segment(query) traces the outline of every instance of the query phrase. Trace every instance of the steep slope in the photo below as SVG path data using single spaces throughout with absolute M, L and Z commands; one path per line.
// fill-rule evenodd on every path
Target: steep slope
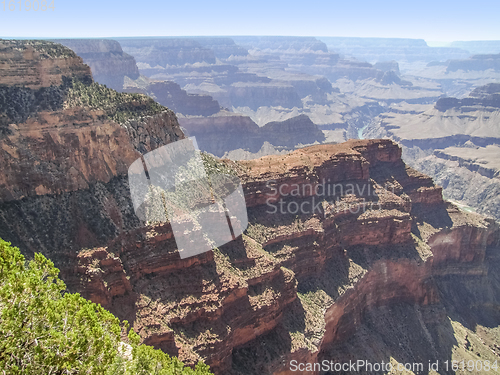
M 173 110 L 178 114 L 197 116 L 210 116 L 220 111 L 220 104 L 210 96 L 206 95 L 189 94 L 176 83 L 171 81 L 152 81 L 141 75 L 141 79 L 134 82 L 130 80 L 126 81 L 123 92 L 142 93 L 154 98 L 159 103 Z
M 292 150 L 299 145 L 310 144 L 324 141 L 325 137 L 322 131 L 305 115 L 299 115 L 284 121 L 271 122 L 260 127 L 248 117 L 221 111 L 218 115 L 204 118 L 196 117 L 181 117 L 179 122 L 189 135 L 196 137 L 200 150 L 209 152 L 216 156 L 221 157 L 234 151 L 239 151 L 233 154 L 244 152 L 256 153 L 260 151 L 266 142 L 275 147 L 275 150 Z
M 390 141 L 358 141 L 340 145 L 313 146 L 284 156 L 267 157 L 254 161 L 225 165 L 238 172 L 243 180 L 251 222 L 246 235 L 216 250 L 185 260 L 179 259 L 169 224 L 143 226 L 139 224 L 114 236 L 102 246 L 85 249 L 82 242 L 72 244 L 82 249 L 72 256 L 62 247 L 50 254 L 57 259 L 65 258 L 63 274 L 70 288 L 101 304 L 120 317 L 130 320 L 145 342 L 192 363 L 203 357 L 216 373 L 290 373 L 293 361 L 314 361 L 326 358 L 344 359 L 350 346 L 348 337 L 367 330 L 371 336 L 376 332 L 366 327 L 368 317 L 382 308 L 394 314 L 390 324 L 401 322 L 400 309 L 425 310 L 428 305 L 441 314 L 428 316 L 446 328 L 440 286 L 432 279 L 438 275 L 453 276 L 466 283 L 467 275 L 489 277 L 483 262 L 488 245 L 497 252 L 498 231 L 496 225 L 479 217 L 468 217 L 443 203 L 439 188 L 433 186 L 430 179 L 404 166 L 400 158 L 400 149 Z M 52 212 L 66 213 L 67 219 L 84 214 L 63 210 L 65 201 L 75 199 L 65 194 L 53 198 L 52 204 L 38 197 L 37 216 L 42 220 Z M 18 201 L 15 207 L 3 203 L 1 212 L 14 223 L 26 225 L 33 202 Z M 99 233 L 106 220 L 106 213 L 117 204 L 111 202 L 94 208 L 94 226 L 86 229 L 86 238 Z M 450 359 L 451 352 L 428 353 L 412 341 L 413 354 L 426 358 Z M 30 236 L 47 243 L 42 225 L 30 226 Z M 338 190 L 327 195 L 312 193 L 322 183 Z M 388 346 L 383 348 L 385 354 L 401 359 L 404 353 Z M 126 192 L 115 189 L 114 202 L 127 197 Z M 298 205 L 309 210 L 297 212 Z M 396 341 L 396 332 L 387 332 Z M 498 303 L 496 298 L 483 303 Z M 66 232 L 58 233 L 68 241 Z M 122 211 L 117 218 L 126 219 Z M 297 185 L 299 193 L 291 194 Z
M 134 58 L 123 51 L 119 43 L 113 40 L 105 39 L 58 39 L 53 41 L 69 48 L 82 58 L 85 64 L 89 65 L 92 71 L 94 80 L 115 90 L 122 91 L 125 79 L 125 77 L 136 80 L 139 76 L 139 71 Z
M 47 254 L 64 247 L 74 249 L 81 245 L 97 243 L 121 228 L 119 216 L 120 209 L 113 207 L 114 198 L 103 193 L 112 186 L 122 191 L 128 190 L 125 176 L 129 166 L 140 154 L 184 137 L 173 112 L 143 95 L 133 94 L 121 94 L 92 82 L 89 68 L 71 50 L 52 42 L 3 41 L 0 57 L 4 68 L 0 76 L 1 100 L 0 113 L 0 164 L 3 172 L 0 181 L 0 196 L 2 201 L 14 210 L 27 208 L 36 216 L 24 224 L 12 222 L 2 211 L 0 231 L 5 238 L 17 237 L 16 243 L 28 251 L 41 251 Z M 105 205 L 109 211 L 106 215 L 108 222 L 98 227 L 98 236 L 88 236 L 85 228 L 96 224 L 94 216 L 85 214 L 79 215 L 86 205 L 95 206 Z M 38 204 L 48 208 L 54 203 L 53 210 L 48 217 L 39 216 Z M 49 242 L 39 238 L 30 229 L 39 225 L 45 227 L 43 235 Z M 64 206 L 57 209 L 61 196 L 72 197 L 62 201 Z M 22 199 L 24 208 L 15 203 Z M 123 210 L 130 211 L 131 207 L 123 206 Z

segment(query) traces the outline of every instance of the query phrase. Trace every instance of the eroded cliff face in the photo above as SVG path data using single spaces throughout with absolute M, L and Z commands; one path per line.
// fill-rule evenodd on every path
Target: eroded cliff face
M 208 95 L 189 94 L 176 83 L 171 81 L 153 81 L 140 87 L 131 82 L 124 87 L 124 92 L 137 92 L 146 94 L 152 97 L 161 104 L 168 107 L 178 114 L 198 116 L 210 116 L 220 111 L 220 106 L 218 102 Z
M 300 145 L 311 144 L 324 141 L 325 137 L 322 131 L 305 115 L 296 116 L 284 121 L 274 121 L 260 127 L 249 117 L 222 111 L 217 115 L 203 118 L 199 117 L 183 117 L 178 120 L 189 136 L 195 136 L 200 150 L 209 152 L 216 156 L 221 157 L 234 151 L 256 153 L 260 151 L 266 142 L 270 144 L 280 150 L 290 150 Z
M 3 99 L 0 108 L 0 164 L 3 173 L 0 178 L 0 198 L 2 206 L 0 233 L 3 237 L 10 238 L 27 252 L 41 251 L 52 257 L 57 264 L 70 263 L 75 250 L 106 243 L 119 232 L 138 223 L 128 200 L 120 197 L 129 196 L 126 178 L 128 167 L 143 153 L 184 137 L 173 112 L 142 95 L 121 94 L 92 82 L 89 68 L 70 50 L 55 43 L 39 41 L 8 41 L 9 46 L 0 56 L 10 68 L 0 77 Z M 22 53 L 29 53 L 30 58 L 11 58 L 12 54 Z M 34 66 L 33 75 L 23 76 L 28 66 Z M 11 221 L 10 217 L 27 215 L 24 221 Z
M 106 246 L 79 252 L 77 269 L 67 275 L 68 284 L 93 300 L 101 303 L 122 318 L 129 319 L 145 341 L 189 362 L 202 358 L 218 373 L 291 373 L 290 361 L 348 360 L 354 358 L 403 361 L 452 358 L 452 351 L 427 349 L 441 345 L 432 332 L 432 324 L 443 330 L 448 329 L 447 322 L 447 296 L 459 293 L 449 280 L 455 277 L 472 290 L 480 283 L 491 283 L 491 291 L 478 306 L 498 303 L 498 289 L 487 263 L 498 248 L 498 226 L 476 215 L 464 214 L 442 200 L 441 191 L 429 178 L 405 166 L 401 159 L 401 150 L 391 141 L 352 141 L 345 144 L 312 146 L 283 156 L 271 156 L 252 161 L 227 164 L 238 172 L 243 181 L 250 220 L 249 228 L 242 237 L 211 252 L 182 261 L 178 256 L 169 224 L 142 227 L 124 232 Z M 398 350 L 387 344 L 370 356 L 363 350 L 357 352 L 351 343 L 360 335 L 367 335 L 375 346 L 377 330 L 371 330 L 370 321 L 389 312 L 388 324 L 420 327 L 418 344 L 390 327 L 377 327 L 393 342 L 407 342 L 411 350 Z M 324 195 L 320 189 L 337 188 Z M 399 315 L 411 313 L 410 321 Z M 296 204 L 305 210 L 295 211 Z M 319 202 L 315 212 L 310 209 Z M 451 337 L 445 347 L 450 349 Z
M 472 358 L 479 352 L 483 360 L 495 358 L 498 343 L 486 328 L 499 326 L 500 287 L 498 274 L 500 230 L 494 221 L 462 212 L 442 199 L 441 189 L 429 178 L 402 163 L 400 148 L 391 140 L 367 140 L 307 147 L 285 155 L 277 155 L 244 162 L 214 161 L 216 167 L 230 170 L 242 179 L 250 224 L 243 235 L 215 250 L 180 260 L 170 223 L 145 224 L 134 215 L 126 173 L 127 164 L 143 153 L 183 137 L 172 112 L 159 108 L 159 113 L 131 117 L 117 123 L 110 118 L 123 119 L 124 113 L 109 112 L 115 100 L 123 105 L 132 97 L 112 95 L 105 109 L 65 104 L 61 110 L 36 112 L 24 122 L 9 124 L 10 133 L 0 138 L 0 165 L 7 170 L 0 205 L 0 236 L 29 253 L 41 251 L 56 263 L 70 291 L 77 291 L 130 322 L 143 341 L 191 363 L 203 358 L 217 374 L 293 374 L 292 362 L 368 360 L 375 361 L 404 362 Z M 147 108 L 143 96 L 134 96 L 133 102 Z M 314 369 L 300 372 L 314 374 L 327 371 Z M 71 103 L 79 103 L 73 91 Z
M 53 41 L 69 48 L 82 58 L 85 63 L 90 66 L 92 71 L 94 80 L 99 83 L 122 92 L 125 78 L 136 79 L 139 77 L 139 71 L 134 58 L 128 54 L 124 53 L 120 45 L 117 41 L 106 39 L 59 39 Z
M 0 167 L 3 172 L 0 178 L 0 196 L 3 201 L 17 200 L 26 197 L 38 195 L 54 194 L 88 188 L 90 184 L 98 182 L 108 182 L 114 177 L 125 174 L 129 166 L 139 155 L 132 145 L 125 129 L 114 123 L 102 119 L 103 115 L 102 111 L 88 111 L 83 108 L 73 108 L 56 112 L 41 112 L 24 123 L 10 125 L 11 133 L 0 140 Z
M 424 106 L 415 112 L 383 114 L 368 127 L 367 136 L 377 138 L 381 136 L 390 137 L 399 142 L 403 147 L 403 158 L 408 164 L 432 177 L 439 185 L 443 186 L 445 196 L 482 214 L 494 217 L 497 221 L 500 217 L 499 202 L 500 181 L 498 177 L 500 166 L 498 162 L 500 154 L 500 135 L 497 124 L 500 117 L 500 85 L 495 82 L 475 88 L 466 98 L 443 98 L 438 100 L 434 106 Z
M 32 198 L 13 205 L 4 203 L 1 212 L 19 225 L 11 230 L 24 238 L 18 227 L 29 224 L 31 238 L 47 244 L 46 229 L 34 222 L 32 210 L 37 207 L 37 218 L 56 212 L 69 218 L 78 217 L 79 223 L 68 221 L 70 230 L 76 228 L 81 238 L 68 238 L 68 233 L 58 232 L 77 251 L 69 254 L 59 242 L 49 253 L 57 259 L 69 288 L 104 306 L 121 318 L 129 320 L 144 341 L 192 363 L 201 358 L 211 365 L 215 373 L 290 373 L 290 360 L 316 361 L 328 357 L 364 328 L 367 314 L 395 306 L 441 306 L 441 295 L 434 275 L 487 276 L 483 261 L 487 247 L 497 244 L 496 225 L 479 218 L 469 218 L 442 201 L 440 188 L 434 186 L 429 178 L 405 166 L 401 160 L 401 151 L 392 141 L 353 141 L 340 145 L 321 145 L 299 150 L 285 156 L 272 156 L 252 161 L 226 164 L 237 172 L 243 180 L 250 220 L 249 228 L 242 237 L 213 251 L 183 260 L 179 258 L 170 224 L 147 226 L 132 218 L 125 182 L 121 178 L 72 193 Z M 65 208 L 66 202 L 85 204 L 84 196 L 95 201 L 93 225 L 85 225 L 80 216 L 89 208 L 80 206 L 77 214 Z M 295 212 L 296 205 L 310 209 L 320 202 L 314 211 Z M 435 210 L 444 216 L 431 219 L 424 217 Z M 320 186 L 327 191 L 331 193 L 320 193 Z
M 401 150 L 390 141 L 352 141 L 346 144 L 313 146 L 284 156 L 272 156 L 253 161 L 227 164 L 238 172 L 243 181 L 250 220 L 246 234 L 221 248 L 192 258 L 180 260 L 169 223 L 146 227 L 133 217 L 123 178 L 57 196 L 47 195 L 1 205 L 3 217 L 10 219 L 12 233 L 46 243 L 56 247 L 49 252 L 58 262 L 69 288 L 104 306 L 121 318 L 128 319 L 146 342 L 192 363 L 201 358 L 208 362 L 216 373 L 289 373 L 291 360 L 315 361 L 329 357 L 365 327 L 366 316 L 383 308 L 391 309 L 395 306 L 442 307 L 442 301 L 436 276 L 489 277 L 484 262 L 487 247 L 497 245 L 496 225 L 477 217 L 468 217 L 442 201 L 439 188 L 427 177 L 405 166 L 400 159 Z M 66 217 L 45 229 L 39 221 L 56 213 Z M 347 189 L 342 193 L 314 194 L 327 181 L 323 188 Z M 72 253 L 51 238 L 56 233 L 77 252 Z M 310 208 L 321 202 L 315 212 L 295 212 L 295 203 Z M 286 212 L 274 212 L 282 200 Z M 85 217 L 92 213 L 92 225 L 85 224 Z M 64 223 L 66 231 L 50 232 Z M 96 204 L 92 209 L 81 206 L 92 201 Z M 73 230 L 81 237 L 69 238 Z M 26 225 L 30 235 L 19 229 Z
M 62 84 L 64 76 L 77 78 L 85 81 L 91 78 L 90 68 L 82 63 L 82 59 L 70 50 L 58 44 L 42 41 L 30 41 L 0 40 L 0 82 L 4 85 L 12 85 L 23 86 L 32 89 L 37 89 L 53 85 L 58 86 Z

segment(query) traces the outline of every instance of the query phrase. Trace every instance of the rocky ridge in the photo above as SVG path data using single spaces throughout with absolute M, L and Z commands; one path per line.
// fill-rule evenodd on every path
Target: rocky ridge
M 101 304 L 121 318 L 130 320 L 145 342 L 192 363 L 203 358 L 216 373 L 290 373 L 288 363 L 295 359 L 319 360 L 334 353 L 364 326 L 366 315 L 382 307 L 409 305 L 417 309 L 442 305 L 438 286 L 431 281 L 434 274 L 467 276 L 470 272 L 488 277 L 482 265 L 487 246 L 497 246 L 498 229 L 493 222 L 477 217 L 468 217 L 442 201 L 440 189 L 427 177 L 405 166 L 401 160 L 401 150 L 391 141 L 352 141 L 342 145 L 320 145 L 298 150 L 290 154 L 237 163 L 225 162 L 243 181 L 251 225 L 242 237 L 211 252 L 183 260 L 179 259 L 170 224 L 144 225 L 136 220 L 128 202 L 125 182 L 121 177 L 74 192 L 36 197 L 2 205 L 3 227 L 9 227 L 11 240 L 30 238 L 39 246 L 42 242 L 59 265 L 68 287 Z M 269 198 L 276 201 L 314 204 L 314 199 L 320 199 L 320 208 L 313 212 L 275 214 L 268 202 Z M 353 190 L 347 193 L 314 194 L 316 187 L 326 182 L 326 186 Z M 69 242 L 76 253 L 68 253 L 67 248 L 52 242 L 54 229 L 64 244 Z M 64 216 L 48 227 L 39 225 L 54 213 Z M 94 214 L 87 216 L 80 205 L 91 201 Z M 425 218 L 437 209 L 443 217 Z M 463 247 L 448 246 L 451 237 Z M 295 185 L 303 192 L 291 197 Z M 66 223 L 64 232 L 59 232 L 58 223 Z M 273 345 L 278 336 L 282 344 Z M 80 235 L 71 238 L 74 229 Z M 81 207 L 74 213 L 70 207 Z M 440 225 L 450 228 L 443 232 Z
M 125 83 L 123 91 L 133 93 L 142 93 L 151 97 L 161 104 L 173 110 L 178 114 L 197 116 L 210 116 L 220 111 L 220 104 L 210 96 L 206 95 L 193 94 L 189 94 L 184 90 L 182 90 L 178 84 L 172 81 L 153 81 L 143 78 L 140 83 L 129 81 Z
M 90 66 L 95 81 L 118 91 L 122 91 L 124 83 L 126 77 L 133 80 L 139 78 L 139 71 L 137 67 L 135 59 L 131 56 L 123 52 L 122 48 L 118 42 L 110 39 L 57 39 L 53 42 L 61 44 L 69 48 L 82 58 L 85 63 Z
M 55 43 L 34 40 L 30 41 L 0 40 L 0 79 L 2 84 L 10 86 L 12 85 L 23 86 L 27 88 L 35 90 L 53 85 L 58 86 L 63 83 L 63 77 L 74 77 L 84 81 L 88 80 L 92 76 L 89 67 L 83 64 L 81 58 L 77 56 L 74 52 Z
M 271 122 L 260 127 L 248 117 L 225 112 L 221 112 L 217 115 L 209 117 L 179 117 L 179 123 L 186 131 L 189 136 L 195 136 L 200 150 L 208 152 L 216 156 L 221 157 L 232 151 L 238 150 L 253 153 L 257 153 L 267 142 L 274 146 L 274 150 L 292 150 L 299 145 L 312 144 L 316 142 L 322 143 L 325 139 L 323 132 L 305 115 L 296 116 L 284 121 Z

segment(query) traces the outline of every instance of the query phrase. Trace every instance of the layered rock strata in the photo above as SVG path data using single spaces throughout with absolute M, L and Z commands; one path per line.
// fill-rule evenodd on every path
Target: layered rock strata
M 475 88 L 466 98 L 441 98 L 432 106 L 422 107 L 415 112 L 382 114 L 369 128 L 367 135 L 374 137 L 386 136 L 397 140 L 404 148 L 404 158 L 407 163 L 433 177 L 444 189 L 444 194 L 449 198 L 489 216 L 500 218 L 498 203 L 499 182 L 498 177 L 498 147 L 500 143 L 500 133 L 497 125 L 500 118 L 500 85 L 495 82 Z
M 38 111 L 25 122 L 11 123 L 11 135 L 0 139 L 0 161 L 9 171 L 0 203 L 0 236 L 21 247 L 26 254 L 41 250 L 56 263 L 68 288 L 104 306 L 120 318 L 128 320 L 144 341 L 193 364 L 203 358 L 216 374 L 295 374 L 292 364 L 301 362 L 365 360 L 397 363 L 475 358 L 479 352 L 482 360 L 494 360 L 498 344 L 486 328 L 499 326 L 500 287 L 498 274 L 500 234 L 497 223 L 477 215 L 464 213 L 442 199 L 441 190 L 430 178 L 403 164 L 400 148 L 390 140 L 351 141 L 336 145 L 316 145 L 285 154 L 243 162 L 210 160 L 210 167 L 240 176 L 243 185 L 250 223 L 245 233 L 231 242 L 198 256 L 180 259 L 170 223 L 142 223 L 134 213 L 125 170 L 128 163 L 143 153 L 183 137 L 174 115 L 167 110 L 148 116 L 124 117 L 113 112 L 118 124 L 110 118 L 110 104 L 125 103 L 132 97 L 111 95 L 105 109 L 65 104 L 61 111 Z M 328 371 L 312 368 L 301 373 L 316 374 Z M 136 104 L 146 99 L 135 95 Z M 77 102 L 74 92 L 71 103 Z
M 140 87 L 132 83 L 125 86 L 124 92 L 139 92 L 151 96 L 159 103 L 173 110 L 177 114 L 197 116 L 210 116 L 220 111 L 220 104 L 210 96 L 206 95 L 189 94 L 176 83 L 171 81 L 153 81 Z
M 53 85 L 58 86 L 63 83 L 63 77 L 74 77 L 86 82 L 91 76 L 90 68 L 82 63 L 82 59 L 72 51 L 58 44 L 42 41 L 30 41 L 0 40 L 0 82 L 4 85 L 10 86 L 14 85 L 21 86 L 34 90 Z
M 376 307 L 407 303 L 425 306 L 439 303 L 439 292 L 429 280 L 434 269 L 431 264 L 445 265 L 451 260 L 457 264 L 457 274 L 470 263 L 480 265 L 486 246 L 495 239 L 493 223 L 485 223 L 470 232 L 452 229 L 451 237 L 429 236 L 426 249 L 409 250 L 416 245 L 412 232 L 412 222 L 422 220 L 418 210 L 428 212 L 430 208 L 446 212 L 440 191 L 429 178 L 405 166 L 400 159 L 401 150 L 390 141 L 358 141 L 340 145 L 313 146 L 284 156 L 265 157 L 255 161 L 225 164 L 242 177 L 251 222 L 246 234 L 217 250 L 183 260 L 179 258 L 170 224 L 142 226 L 133 216 L 127 203 L 126 184 L 120 178 L 72 193 L 34 198 L 13 205 L 4 202 L 1 212 L 19 226 L 8 225 L 22 239 L 19 225 L 31 223 L 31 238 L 48 245 L 41 225 L 36 223 L 31 210 L 37 206 L 37 220 L 43 220 L 52 212 L 65 213 L 67 219 L 78 218 L 80 238 L 67 239 L 68 234 L 57 232 L 79 252 L 70 255 L 58 243 L 49 253 L 59 264 L 69 288 L 103 305 L 121 318 L 128 319 L 146 342 L 193 363 L 201 358 L 208 362 L 216 373 L 250 373 L 241 366 L 261 350 L 269 335 L 284 334 L 290 348 L 284 351 L 279 347 L 272 349 L 288 360 L 284 364 L 272 355 L 264 362 L 256 362 L 264 373 L 288 373 L 288 362 L 297 359 L 317 360 L 362 328 L 364 313 Z M 313 326 L 314 312 L 305 299 L 311 278 L 337 285 L 338 292 L 325 298 L 324 316 Z M 93 225 L 82 226 L 83 206 L 76 215 L 64 208 L 68 201 L 85 203 L 90 197 L 94 202 Z M 375 265 L 361 264 L 357 254 L 359 247 L 372 247 L 373 255 L 365 254 Z M 315 212 L 295 212 L 295 204 L 313 208 L 315 199 L 321 203 Z M 272 202 L 284 201 L 285 213 L 274 213 Z M 463 244 L 460 251 L 446 245 L 451 238 Z M 314 192 L 324 183 L 323 189 L 336 188 L 326 195 Z M 91 238 L 102 246 L 88 246 Z M 456 211 L 457 223 L 464 219 Z M 477 225 L 472 222 L 450 226 Z M 332 265 L 339 274 L 331 275 Z M 108 239 L 103 241 L 105 226 Z M 116 229 L 109 231 L 111 222 Z
M 183 117 L 178 120 L 190 136 L 195 136 L 200 149 L 211 153 L 216 156 L 221 157 L 230 152 L 236 150 L 246 151 L 255 153 L 262 149 L 266 141 L 280 149 L 290 150 L 301 144 L 312 144 L 316 142 L 323 142 L 325 138 L 323 132 L 305 115 L 300 115 L 284 121 L 271 122 L 260 127 L 248 117 L 225 112 L 222 112 L 218 115 L 204 118 L 196 117 Z
M 106 39 L 59 39 L 53 41 L 69 48 L 82 58 L 85 63 L 90 66 L 92 71 L 94 80 L 99 83 L 119 91 L 122 91 L 125 79 L 127 77 L 133 80 L 139 78 L 139 71 L 134 58 L 123 51 L 120 45 L 117 41 Z

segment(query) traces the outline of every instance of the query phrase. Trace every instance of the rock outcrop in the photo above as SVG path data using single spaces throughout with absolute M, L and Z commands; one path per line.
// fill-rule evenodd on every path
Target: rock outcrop
M 321 130 L 311 121 L 309 117 L 303 114 L 284 121 L 268 123 L 259 129 L 264 139 L 275 146 L 290 148 L 294 148 L 299 144 L 305 145 L 317 142 L 322 143 L 325 139 L 325 137 Z
M 442 149 L 437 149 L 431 154 L 427 156 L 422 155 L 417 158 L 408 157 L 409 161 L 418 169 L 432 176 L 436 182 L 442 185 L 447 198 L 464 205 L 464 209 L 477 212 L 497 219 L 500 218 L 500 167 L 497 162 L 500 158 L 500 147 L 496 145 L 488 145 L 484 147 L 476 146 L 466 142 L 465 146 L 449 147 Z
M 448 62 L 447 68 L 447 72 L 454 72 L 459 70 L 466 71 L 484 71 L 490 69 L 497 71 L 500 71 L 500 54 L 490 54 L 488 55 L 476 55 L 472 56 L 468 59 L 460 60 L 453 60 Z
M 0 163 L 3 173 L 0 182 L 0 200 L 14 210 L 18 201 L 24 200 L 34 215 L 32 224 L 14 224 L 18 229 L 13 229 L 6 216 L 2 216 L 2 235 L 7 238 L 18 232 L 18 240 L 27 251 L 55 249 L 66 246 L 70 249 L 80 248 L 83 243 L 94 245 L 115 235 L 114 220 L 119 220 L 116 209 L 109 224 L 104 224 L 95 236 L 87 236 L 86 224 L 79 225 L 83 216 L 91 221 L 96 219 L 86 215 L 78 216 L 85 204 L 85 199 L 97 199 L 107 197 L 105 206 L 111 209 L 114 198 L 94 189 L 118 184 L 121 194 L 128 194 L 124 177 L 130 164 L 138 158 L 140 154 L 184 137 L 174 113 L 143 95 L 121 94 L 92 82 L 89 68 L 70 49 L 51 42 L 9 41 L 10 46 L 0 58 L 8 57 L 9 70 L 0 76 L 2 103 L 0 110 Z M 46 233 L 51 233 L 50 244 L 42 244 L 40 238 L 29 234 L 33 226 L 42 225 L 43 220 L 51 225 L 45 225 Z M 35 207 L 38 203 L 56 210 L 47 216 L 37 216 Z M 23 74 L 32 67 L 37 74 Z M 25 59 L 15 54 L 28 54 Z M 69 231 L 63 236 L 58 230 Z M 69 217 L 78 220 L 71 223 Z M 13 92 L 19 95 L 5 95 Z M 13 80 L 20 85 L 12 85 Z
M 84 81 L 91 79 L 91 75 L 90 68 L 82 63 L 82 59 L 75 54 L 74 52 L 55 43 L 40 41 L 30 41 L 0 40 L 0 81 L 3 85 L 14 86 L 12 85 L 21 86 L 35 90 L 53 85 L 58 86 L 63 83 L 63 77 L 74 77 Z
M 125 77 L 135 80 L 139 77 L 139 71 L 134 58 L 123 51 L 119 43 L 116 41 L 108 39 L 57 39 L 53 42 L 59 43 L 69 48 L 82 58 L 85 63 L 90 66 L 95 81 L 118 91 L 122 91 L 124 83 Z
M 373 65 L 375 68 L 380 70 L 384 72 L 388 72 L 393 71 L 397 73 L 399 76 L 400 71 L 398 62 L 394 60 L 390 61 L 381 61 L 377 62 Z
M 492 112 L 500 109 L 500 84 L 496 83 L 491 83 L 477 88 L 470 93 L 469 97 L 461 99 L 453 98 L 442 98 L 437 101 L 435 108 L 442 112 L 452 109 L 463 112 L 473 112 L 476 110 L 488 111 Z
M 120 43 L 124 51 L 133 56 L 139 62 L 148 64 L 152 67 L 159 66 L 193 64 L 198 62 L 202 62 L 212 64 L 216 63 L 214 51 L 202 46 L 199 42 L 194 39 L 186 38 L 135 38 L 133 39 L 121 39 Z
M 419 213 L 438 209 L 446 211 L 439 188 L 435 187 L 430 179 L 406 167 L 401 160 L 401 150 L 390 141 L 357 141 L 339 145 L 320 145 L 296 151 L 288 155 L 264 157 L 258 160 L 227 165 L 239 174 L 243 182 L 251 223 L 245 235 L 213 252 L 182 260 L 178 256 L 170 224 L 144 225 L 134 219 L 125 190 L 126 184 L 121 177 L 72 192 L 28 198 L 14 203 L 2 203 L 3 227 L 8 229 L 7 238 L 16 242 L 30 238 L 40 248 L 45 248 L 60 267 L 69 288 L 103 305 L 121 318 L 128 319 L 146 342 L 192 363 L 202 358 L 218 373 L 255 373 L 241 368 L 259 351 L 269 335 L 286 334 L 286 352 L 279 346 L 267 349 L 279 354 L 278 358 L 270 356 L 266 362 L 256 362 L 265 373 L 289 373 L 288 362 L 298 358 L 318 359 L 362 328 L 366 312 L 378 307 L 404 303 L 426 306 L 440 303 L 436 286 L 431 281 L 430 265 L 414 263 L 416 258 L 427 256 L 424 249 L 409 250 L 415 245 L 412 233 L 413 221 L 423 219 Z M 484 256 L 485 246 L 495 240 L 493 223 L 487 223 L 461 239 L 459 228 L 453 238 L 463 245 L 459 252 L 440 244 L 448 243 L 436 234 L 428 239 L 429 247 L 436 252 L 435 263 L 442 267 L 447 261 L 480 263 Z M 303 297 L 310 277 L 327 278 L 344 291 L 326 298 L 318 327 L 312 324 L 314 312 Z M 371 267 L 361 265 L 350 270 L 357 277 L 343 279 L 345 273 L 339 267 L 357 254 L 359 246 L 371 247 L 383 257 Z M 295 205 L 314 207 L 314 198 L 323 203 L 314 211 L 296 212 Z M 54 211 L 63 216 L 48 227 L 41 225 Z M 283 201 L 286 213 L 272 213 L 274 203 Z M 78 252 L 69 253 L 63 243 L 70 244 Z M 330 267 L 333 263 L 340 275 L 332 276 Z M 82 213 L 90 208 L 89 199 L 92 203 L 92 216 Z M 56 228 L 65 222 L 65 233 Z M 462 218 L 457 211 L 457 227 Z M 474 245 L 465 238 L 476 238 Z M 317 193 L 321 184 L 324 193 Z M 70 207 L 80 207 L 73 213 Z M 347 293 L 350 284 L 355 287 Z
M 188 135 L 196 137 L 200 150 L 208 152 L 216 156 L 220 157 L 229 151 L 241 148 L 253 152 L 259 151 L 264 141 L 259 126 L 247 116 L 238 115 L 228 112 L 222 112 L 217 115 L 203 118 L 199 117 L 183 117 L 179 118 L 179 123 L 185 130 Z
M 72 192 L 30 198 L 1 205 L 3 237 L 24 245 L 29 238 L 36 248 L 45 249 L 58 265 L 69 288 L 103 305 L 121 318 L 128 319 L 145 342 L 192 363 L 201 358 L 211 365 L 215 373 L 291 373 L 289 361 L 306 358 L 312 362 L 324 358 L 363 328 L 366 316 L 379 308 L 409 304 L 413 306 L 441 306 L 439 287 L 431 280 L 434 273 L 459 275 L 482 264 L 487 245 L 496 246 L 496 226 L 479 218 L 480 225 L 444 204 L 440 191 L 429 178 L 405 166 L 400 159 L 401 150 L 390 141 L 356 141 L 345 144 L 313 146 L 284 156 L 274 156 L 227 166 L 235 169 L 242 179 L 251 221 L 246 234 L 217 250 L 183 260 L 179 259 L 170 224 L 143 226 L 131 213 L 126 183 L 121 177 Z M 310 284 L 311 279 L 336 285 L 334 294 L 328 287 L 319 314 L 306 298 L 316 298 L 317 288 Z M 438 228 L 427 234 L 431 221 L 451 228 L 448 236 Z M 418 223 L 425 246 L 414 240 L 413 222 Z M 315 207 L 314 198 L 322 203 L 316 211 L 297 211 L 295 207 Z M 437 211 L 444 213 L 444 218 L 426 219 L 424 213 Z M 51 221 L 50 227 L 41 224 L 55 213 L 62 218 Z M 284 201 L 285 212 L 276 214 L 272 209 Z M 461 245 L 458 251 L 448 245 L 452 239 Z M 316 193 L 320 184 L 325 192 L 331 187 L 330 193 Z M 271 339 L 276 336 L 284 338 L 279 345 Z M 452 223 L 445 222 L 446 215 L 453 215 Z M 449 262 L 457 265 L 447 270 Z M 267 357 L 258 356 L 263 350 Z
M 220 104 L 210 96 L 206 95 L 189 94 L 176 83 L 171 81 L 153 81 L 142 87 L 130 85 L 125 87 L 124 92 L 138 92 L 146 94 L 152 97 L 159 103 L 171 109 L 178 114 L 198 116 L 210 116 L 220 111 Z
M 311 144 L 324 141 L 325 137 L 322 131 L 305 115 L 300 115 L 284 121 L 272 122 L 260 127 L 248 117 L 224 112 L 218 115 L 207 117 L 183 117 L 178 120 L 180 124 L 190 136 L 195 136 L 200 150 L 209 152 L 216 156 L 221 157 L 234 150 L 239 150 L 257 153 L 263 146 L 266 141 L 279 149 L 291 150 L 299 145 Z
M 377 81 L 384 85 L 388 85 L 395 84 L 405 86 L 412 86 L 412 83 L 408 81 L 403 81 L 398 75 L 395 71 L 386 71 L 388 72 L 379 73 L 377 76 Z
M 116 176 L 125 174 L 129 166 L 138 156 L 128 137 L 126 130 L 115 123 L 101 119 L 103 112 L 85 110 L 81 108 L 73 108 L 56 112 L 42 112 L 24 123 L 10 126 L 11 133 L 0 140 L 0 167 L 3 172 L 0 178 L 0 196 L 3 201 L 17 200 L 31 196 L 53 194 L 84 189 L 97 182 L 108 182 Z

